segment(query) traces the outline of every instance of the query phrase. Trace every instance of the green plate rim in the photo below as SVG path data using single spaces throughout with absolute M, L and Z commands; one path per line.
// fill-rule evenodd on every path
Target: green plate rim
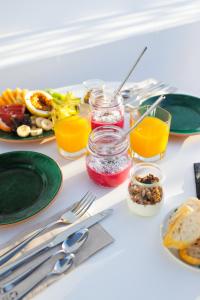
M 191 130 L 174 130 L 170 129 L 170 132 L 172 135 L 183 136 L 195 135 L 200 134 L 200 130 L 196 129 L 189 131 Z M 197 100 L 200 101 L 200 98 L 191 95 L 185 94 L 169 93 L 171 94 L 166 94 L 166 96 L 177 96 L 175 95 L 180 96 L 184 96 L 192 98 Z M 155 96 L 149 97 L 149 98 L 144 100 L 140 105 L 141 106 L 139 107 L 144 106 L 149 104 L 144 104 L 150 100 L 155 98 L 155 100 L 161 95 L 157 95 Z M 165 108 L 163 109 L 167 109 L 161 105 L 163 104 L 160 104 L 160 107 Z
M 53 177 L 52 175 L 51 179 L 52 179 L 56 178 L 56 181 L 54 181 L 55 185 L 49 187 L 51 188 L 50 194 L 45 200 L 44 202 L 43 198 L 38 200 L 40 201 L 43 200 L 43 204 L 41 204 L 39 209 L 33 205 L 29 207 L 22 211 L 24 211 L 26 215 L 21 217 L 10 215 L 5 216 L 5 219 L 1 220 L 0 218 L 0 226 L 7 226 L 17 224 L 25 221 L 35 216 L 46 208 L 51 204 L 58 193 L 59 192 L 62 185 L 63 177 L 62 172 L 59 166 L 56 161 L 47 155 L 36 151 L 25 151 L 21 150 L 23 151 L 11 151 L 0 154 L 0 157 L 4 156 L 6 157 L 7 156 L 19 154 L 24 156 L 25 155 L 30 155 L 35 157 L 42 158 L 41 157 L 49 162 L 54 168 L 54 178 Z M 20 215 L 20 211 L 16 213 Z M 38 201 L 35 202 L 38 203 Z M 49 195 L 49 190 L 48 193 Z
M 1 130 L 0 131 L 0 141 L 9 142 L 17 143 L 24 142 L 34 142 L 43 140 L 53 138 L 54 136 L 54 132 L 53 130 L 47 131 L 42 131 L 44 132 L 40 135 L 36 136 L 29 136 L 24 138 L 18 137 L 16 133 L 9 132 L 5 132 Z

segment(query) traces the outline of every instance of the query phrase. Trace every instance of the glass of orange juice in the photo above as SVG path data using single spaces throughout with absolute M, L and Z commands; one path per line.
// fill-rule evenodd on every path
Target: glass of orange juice
M 168 142 L 169 133 L 171 120 L 171 116 L 169 112 L 164 109 L 160 107 L 157 107 L 147 116 L 144 119 L 130 134 L 130 141 L 132 156 L 137 159 L 144 161 L 155 161 L 160 159 L 164 156 Z M 130 125 L 132 126 L 142 114 L 144 114 L 149 107 L 150 106 L 143 106 L 133 110 L 130 114 Z
M 80 114 L 75 115 L 62 118 L 57 120 L 54 125 L 54 130 L 58 149 L 61 155 L 68 159 L 76 159 L 80 157 L 86 153 L 86 149 L 88 141 L 89 134 L 91 130 L 89 120 L 84 116 Z

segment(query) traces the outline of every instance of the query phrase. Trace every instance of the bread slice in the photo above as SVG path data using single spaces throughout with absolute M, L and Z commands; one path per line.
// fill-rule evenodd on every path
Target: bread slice
M 195 242 L 200 236 L 200 201 L 196 198 L 190 198 L 182 205 L 181 205 L 172 217 L 168 225 L 167 231 L 164 237 L 164 241 L 163 242 L 165 246 L 171 248 L 182 249 L 186 248 Z

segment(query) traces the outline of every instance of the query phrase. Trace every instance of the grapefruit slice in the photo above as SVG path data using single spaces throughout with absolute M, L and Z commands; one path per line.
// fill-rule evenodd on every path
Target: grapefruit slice
M 13 130 L 4 122 L 3 121 L 0 117 L 0 130 L 7 132 L 11 132 Z
M 14 104 L 12 105 L 8 105 L 0 106 L 0 117 L 1 121 L 0 125 L 0 129 L 7 132 L 12 130 L 13 126 L 13 121 L 15 120 L 22 121 L 24 117 L 25 107 L 24 105 Z

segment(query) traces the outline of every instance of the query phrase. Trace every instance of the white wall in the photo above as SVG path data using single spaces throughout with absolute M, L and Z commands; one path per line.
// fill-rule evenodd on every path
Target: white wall
M 54 0 L 0 0 L 1 15 L 0 20 L 0 90 L 10 87 L 42 88 L 49 87 L 58 87 L 77 83 L 89 78 L 101 78 L 107 80 L 121 80 L 138 54 L 145 45 L 149 47 L 148 51 L 136 71 L 133 80 L 140 80 L 151 77 L 163 80 L 195 94 L 200 94 L 199 74 L 200 66 L 200 0 L 105 0 L 98 1 L 86 0 L 82 1 Z

